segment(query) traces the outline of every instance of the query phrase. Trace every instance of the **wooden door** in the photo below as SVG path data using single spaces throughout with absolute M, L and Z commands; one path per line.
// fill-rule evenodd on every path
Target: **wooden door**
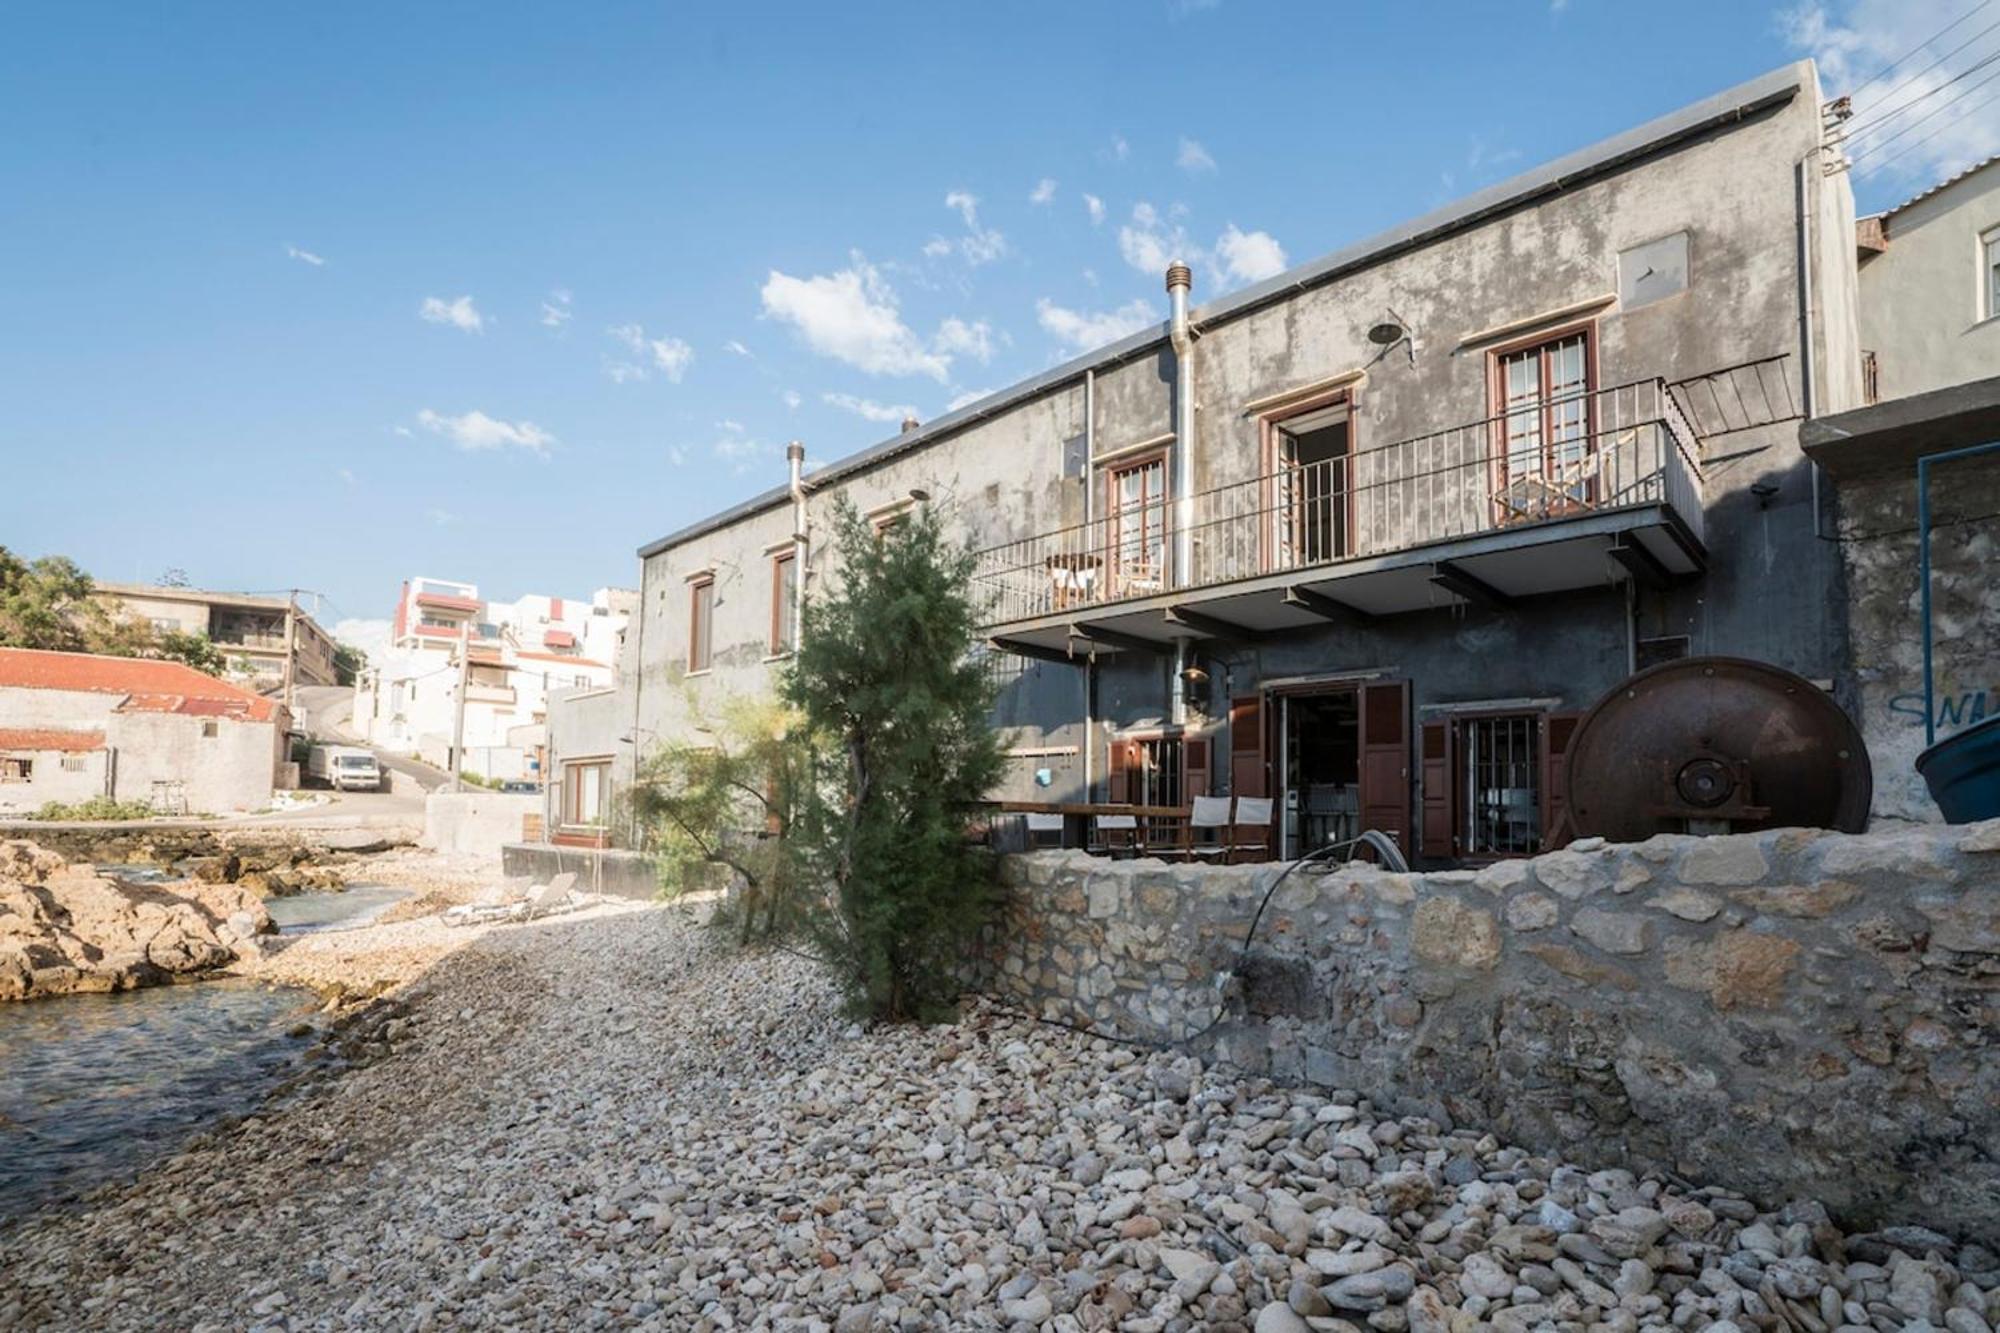
M 1195 797 L 1210 795 L 1211 739 L 1191 736 L 1184 738 L 1182 746 L 1183 768 L 1181 792 L 1183 804 L 1191 806 Z
M 1541 725 L 1542 776 L 1542 851 L 1553 850 L 1568 844 L 1574 834 L 1567 821 L 1566 753 L 1570 742 L 1582 717 L 1581 713 L 1550 713 L 1544 715 Z
M 1420 834 L 1422 855 L 1429 860 L 1451 860 L 1457 855 L 1456 841 L 1453 724 L 1447 720 L 1422 724 L 1420 735 L 1420 765 L 1421 805 Z
M 1233 698 L 1230 707 L 1230 764 L 1231 794 L 1235 796 L 1264 797 L 1270 794 L 1261 694 Z
M 1363 686 L 1360 691 L 1361 749 L 1359 804 L 1362 829 L 1377 829 L 1392 838 L 1407 857 L 1411 854 L 1409 692 L 1407 680 Z
M 1129 803 L 1130 773 L 1133 764 L 1133 742 L 1120 738 L 1115 738 L 1110 742 L 1107 769 L 1107 802 L 1114 804 Z

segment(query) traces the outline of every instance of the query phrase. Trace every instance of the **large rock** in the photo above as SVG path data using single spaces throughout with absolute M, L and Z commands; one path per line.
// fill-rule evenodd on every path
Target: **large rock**
M 274 928 L 259 898 L 236 885 L 193 883 L 125 885 L 24 842 L 0 843 L 0 1000 L 28 999 L 61 994 L 129 989 L 226 966 Z

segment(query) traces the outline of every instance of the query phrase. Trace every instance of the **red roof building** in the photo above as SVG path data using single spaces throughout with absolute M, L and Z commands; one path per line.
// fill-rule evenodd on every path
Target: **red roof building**
M 277 702 L 177 662 L 0 647 L 0 689 L 13 688 L 125 695 L 122 710 L 197 714 L 263 722 L 274 721 L 280 710 Z

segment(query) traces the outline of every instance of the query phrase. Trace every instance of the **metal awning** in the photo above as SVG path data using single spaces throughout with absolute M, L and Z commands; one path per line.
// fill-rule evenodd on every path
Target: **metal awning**
M 1376 556 L 1277 572 L 1227 583 L 1063 611 L 991 627 L 994 647 L 1029 657 L 1081 661 L 1094 652 L 1171 652 L 1177 641 L 1217 638 L 1245 641 L 1334 623 L 1359 624 L 1412 611 L 1471 603 L 1508 608 L 1536 596 L 1619 584 L 1631 578 L 1660 587 L 1697 575 L 1706 567 L 1705 549 L 1666 504 L 1647 504 L 1530 525 Z

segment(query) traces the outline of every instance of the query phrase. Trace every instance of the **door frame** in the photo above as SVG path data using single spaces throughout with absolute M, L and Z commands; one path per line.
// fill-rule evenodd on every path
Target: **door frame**
M 1274 541 L 1274 525 L 1279 519 L 1278 491 L 1280 438 L 1285 432 L 1283 423 L 1339 405 L 1347 406 L 1347 449 L 1343 459 L 1345 521 L 1343 550 L 1331 560 L 1313 563 L 1331 563 L 1352 555 L 1356 540 L 1355 460 L 1359 451 L 1358 412 L 1359 398 L 1351 384 L 1265 412 L 1258 418 L 1261 471 L 1260 498 L 1262 513 L 1258 527 L 1259 569 L 1265 572 L 1276 572 L 1277 552 Z

